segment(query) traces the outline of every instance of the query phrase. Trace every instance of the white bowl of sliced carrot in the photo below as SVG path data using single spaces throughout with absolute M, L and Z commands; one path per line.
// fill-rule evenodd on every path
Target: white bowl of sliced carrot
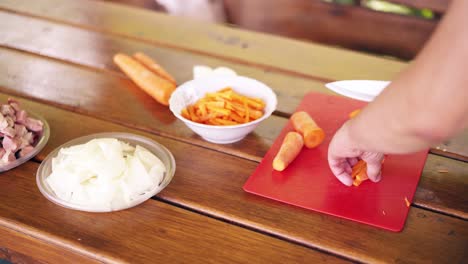
M 255 129 L 258 124 L 270 116 L 276 108 L 277 104 L 277 98 L 274 92 L 266 85 L 256 80 L 241 76 L 234 76 L 230 77 L 222 76 L 210 77 L 192 80 L 185 83 L 180 86 L 173 92 L 169 101 L 170 109 L 176 117 L 182 121 L 193 131 L 207 141 L 220 144 L 224 144 L 233 143 L 243 139 L 244 137 Z

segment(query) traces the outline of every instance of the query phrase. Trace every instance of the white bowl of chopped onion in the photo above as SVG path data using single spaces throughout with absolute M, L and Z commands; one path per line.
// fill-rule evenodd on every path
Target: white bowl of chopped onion
M 259 123 L 271 116 L 277 105 L 277 98 L 272 89 L 263 83 L 253 79 L 241 76 L 208 76 L 210 77 L 195 79 L 187 82 L 178 87 L 173 93 L 169 101 L 170 109 L 175 116 L 194 132 L 207 141 L 219 144 L 227 144 L 236 142 L 241 140 L 258 126 Z M 235 94 L 261 103 L 265 107 L 260 110 L 253 110 L 256 112 L 261 111 L 261 115 L 252 120 L 247 118 L 243 123 L 235 122 L 230 119 L 225 121 L 219 120 L 226 123 L 208 123 L 204 121 L 207 119 L 199 119 L 202 121 L 196 121 L 183 113 L 189 107 L 197 104 L 201 98 L 206 99 L 207 95 L 218 93 L 226 90 L 230 88 Z M 229 119 L 236 109 L 229 109 L 227 105 L 225 110 L 230 110 L 226 117 L 219 116 L 219 118 Z M 246 118 L 246 115 L 241 116 L 236 114 L 237 117 Z
M 170 151 L 160 144 L 148 138 L 135 134 L 111 132 L 88 135 L 72 140 L 59 147 L 48 155 L 38 168 L 36 179 L 40 192 L 49 200 L 61 206 L 71 209 L 92 212 L 111 212 L 130 208 L 142 203 L 158 193 L 166 187 L 174 176 L 176 166 L 174 158 Z

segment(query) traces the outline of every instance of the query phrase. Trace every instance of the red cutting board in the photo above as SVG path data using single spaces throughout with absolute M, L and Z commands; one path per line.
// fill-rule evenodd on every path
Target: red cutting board
M 427 156 L 427 151 L 406 155 L 390 155 L 386 157 L 382 173 L 382 180 L 378 183 L 367 181 L 363 182 L 359 187 L 348 187 L 339 182 L 331 172 L 328 166 L 327 156 L 328 146 L 332 136 L 336 131 L 348 118 L 349 113 L 366 105 L 366 103 L 347 98 L 316 93 L 309 93 L 304 98 L 296 111 L 307 111 L 326 133 L 326 138 L 320 146 L 313 149 L 303 148 L 295 160 L 282 172 L 273 171 L 272 162 L 287 132 L 294 131 L 291 122 L 286 125 L 259 165 L 243 187 L 245 191 L 286 203 L 319 212 L 332 215 L 397 232 L 402 231 L 409 209 L 405 201 L 405 196 L 411 203 Z

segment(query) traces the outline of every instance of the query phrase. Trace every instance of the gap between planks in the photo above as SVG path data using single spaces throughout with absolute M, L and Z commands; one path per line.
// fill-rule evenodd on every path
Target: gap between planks
M 105 68 L 101 68 L 90 65 L 77 63 L 75 62 L 59 58 L 53 57 L 43 54 L 39 53 L 35 53 L 30 51 L 11 46 L 7 44 L 0 44 L 0 48 L 2 48 L 25 54 L 36 57 L 43 58 L 61 63 L 74 66 L 79 68 L 96 72 L 100 72 L 108 74 L 113 75 L 119 78 L 130 80 L 130 78 L 121 72 Z M 282 111 L 276 110 L 271 114 L 279 117 L 290 118 L 291 114 Z
M 202 143 L 197 144 L 188 139 L 176 137 L 170 134 L 159 131 L 154 131 L 150 129 L 136 125 L 129 124 L 116 120 L 104 118 L 82 110 L 77 108 L 51 102 L 45 100 L 23 95 L 18 93 L 15 93 L 14 90 L 7 87 L 3 87 L 11 91 L 6 93 L 23 98 L 47 104 L 52 104 L 57 107 L 96 118 L 101 120 L 108 121 L 128 127 L 133 128 L 161 136 L 177 140 L 194 145 L 218 151 L 218 150 Z M 45 55 L 40 53 L 36 53 L 8 45 L 0 44 L 1 48 L 7 49 L 37 57 L 43 58 L 74 66 L 80 68 L 112 75 L 124 79 L 130 80 L 127 76 L 122 73 L 117 71 L 85 64 L 82 64 L 71 61 Z M 463 156 L 452 152 L 443 152 L 434 148 L 430 148 L 430 153 L 439 156 L 464 162 L 468 162 L 468 157 Z M 227 152 L 219 151 L 221 152 L 240 157 L 248 160 L 259 161 L 257 157 L 235 151 L 231 152 Z M 278 117 L 289 118 L 292 114 L 277 110 L 276 109 L 272 114 Z
M 313 75 L 301 73 L 296 71 L 286 69 L 279 67 L 254 62 L 242 59 L 214 54 L 196 49 L 192 49 L 176 45 L 148 39 L 142 37 L 132 36 L 125 34 L 117 33 L 109 30 L 105 30 L 95 27 L 93 27 L 61 20 L 33 14 L 22 11 L 12 10 L 4 7 L 0 7 L 0 11 L 14 14 L 22 16 L 34 18 L 52 22 L 58 24 L 62 24 L 86 30 L 115 36 L 127 39 L 134 40 L 153 45 L 153 46 L 157 46 L 204 56 L 227 61 L 238 64 L 252 67 L 267 71 L 280 73 L 294 77 L 298 77 L 325 83 L 336 81 L 336 80 Z

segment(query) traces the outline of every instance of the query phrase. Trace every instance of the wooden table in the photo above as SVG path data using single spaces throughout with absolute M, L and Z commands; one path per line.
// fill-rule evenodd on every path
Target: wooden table
M 18 98 L 26 108 L 45 116 L 51 127 L 51 137 L 46 147 L 35 159 L 0 175 L 0 257 L 15 262 L 93 263 L 98 262 L 162 263 L 167 262 L 202 263 L 254 262 L 267 263 L 365 262 L 374 263 L 468 263 L 468 165 L 468 136 L 466 132 L 443 145 L 434 147 L 428 157 L 404 230 L 399 234 L 290 206 L 243 192 L 242 186 L 258 164 L 305 93 L 312 91 L 328 93 L 323 86 L 326 81 L 346 79 L 390 79 L 405 67 L 405 63 L 344 50 L 243 31 L 227 27 L 203 24 L 110 3 L 87 1 L 41 0 L 33 1 L 1 0 L 0 5 L 0 99 L 4 102 L 9 97 Z M 46 200 L 36 188 L 35 174 L 41 160 L 56 147 L 76 137 L 104 131 L 123 131 L 147 136 L 167 146 L 174 155 L 177 163 L 176 175 L 168 187 L 152 199 L 132 209 L 106 214 L 94 214 L 64 209 Z M 193 65 L 229 66 L 239 73 L 262 81 L 273 87 L 279 98 L 278 111 L 241 142 L 228 145 L 213 145 L 195 135 L 171 114 L 168 108 L 158 104 L 121 73 L 112 62 L 112 55 L 118 51 L 129 53 L 142 51 L 157 59 L 181 83 L 191 78 Z

